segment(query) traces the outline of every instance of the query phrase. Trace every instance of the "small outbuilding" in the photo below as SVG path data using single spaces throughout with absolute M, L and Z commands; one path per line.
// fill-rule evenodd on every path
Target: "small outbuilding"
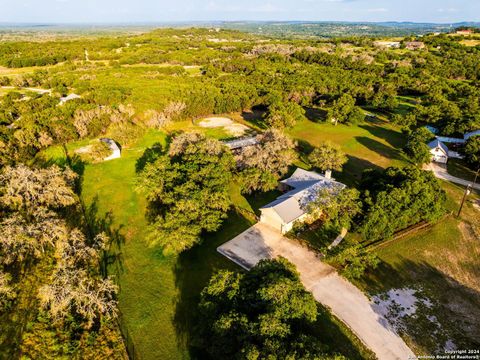
M 101 138 L 100 141 L 101 141 L 108 145 L 108 146 L 112 152 L 113 153 L 109 156 L 103 159 L 105 161 L 116 159 L 121 157 L 121 150 L 117 143 L 113 140 L 108 138 Z
M 308 220 L 308 214 L 305 209 L 308 204 L 317 198 L 320 189 L 342 189 L 347 186 L 334 180 L 329 175 L 324 176 L 312 171 L 308 171 L 298 168 L 291 177 L 280 182 L 279 189 L 286 192 L 274 201 L 266 205 L 260 209 L 261 213 L 260 221 L 278 230 L 283 234 L 289 232 L 293 227 L 296 222 L 304 222 Z
M 469 132 L 465 134 L 464 135 L 464 140 L 466 141 L 472 137 L 475 136 L 480 136 L 480 130 L 477 130 Z
M 428 144 L 429 149 L 430 147 L 430 152 L 432 156 L 432 161 L 445 164 L 448 162 L 449 155 L 449 149 L 444 143 L 437 139 L 436 139 L 434 140 Z
M 82 97 L 74 93 L 67 96 L 63 97 L 60 98 L 60 102 L 59 105 L 63 105 L 67 102 L 72 100 L 79 99 Z

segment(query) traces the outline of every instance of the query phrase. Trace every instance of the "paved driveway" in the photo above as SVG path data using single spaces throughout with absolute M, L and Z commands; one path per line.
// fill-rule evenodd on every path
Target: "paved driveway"
M 385 318 L 374 312 L 368 299 L 360 290 L 340 276 L 332 267 L 322 262 L 315 253 L 297 243 L 282 236 L 279 232 L 265 224 L 258 223 L 243 233 L 218 248 L 219 252 L 238 264 L 248 270 L 261 260 L 283 256 L 296 265 L 301 277 L 302 282 L 308 290 L 312 292 L 315 299 L 330 308 L 332 312 L 348 326 L 377 356 L 381 360 L 400 359 L 405 360 L 415 357 L 413 353 L 392 329 Z
M 468 181 L 451 175 L 448 172 L 445 166 L 432 162 L 429 164 L 424 165 L 424 169 L 427 170 L 433 171 L 434 175 L 438 178 L 443 180 L 452 182 L 461 185 L 465 186 L 472 185 L 472 181 Z M 480 184 L 476 183 L 474 186 L 475 189 L 480 190 Z

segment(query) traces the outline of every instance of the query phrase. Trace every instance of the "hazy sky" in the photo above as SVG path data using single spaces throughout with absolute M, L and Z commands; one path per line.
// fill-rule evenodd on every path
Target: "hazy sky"
M 0 0 L 0 22 L 58 22 L 62 23 L 79 22 L 151 22 L 174 21 L 231 20 L 285 20 L 392 21 L 441 22 L 480 21 L 480 0 L 208 0 L 204 1 L 198 0 Z

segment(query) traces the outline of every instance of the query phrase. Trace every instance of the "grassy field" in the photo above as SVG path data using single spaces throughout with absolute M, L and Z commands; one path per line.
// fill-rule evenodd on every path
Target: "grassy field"
M 348 156 L 348 161 L 342 173 L 334 174 L 336 178 L 344 182 L 348 185 L 355 185 L 360 179 L 363 170 L 367 168 L 385 168 L 389 166 L 405 164 L 406 160 L 400 149 L 405 145 L 405 138 L 399 130 L 391 125 L 382 121 L 366 122 L 357 126 L 340 125 L 336 125 L 325 123 L 319 123 L 307 120 L 298 123 L 294 128 L 287 130 L 289 134 L 298 141 L 300 146 L 306 151 L 310 150 L 312 146 L 317 146 L 321 143 L 327 141 L 340 145 L 342 149 Z
M 109 268 L 112 275 L 116 276 L 121 289 L 119 299 L 122 327 L 127 339 L 129 350 L 140 359 L 167 359 L 194 358 L 199 356 L 191 346 L 192 334 L 196 321 L 196 307 L 200 292 L 207 283 L 213 272 L 219 269 L 241 269 L 216 252 L 216 247 L 248 228 L 255 222 L 254 212 L 277 194 L 268 193 L 260 197 L 246 198 L 240 195 L 238 185 L 232 184 L 231 195 L 235 205 L 221 229 L 213 234 L 206 234 L 202 244 L 176 258 L 163 256 L 161 250 L 149 247 L 145 239 L 147 231 L 145 216 L 146 202 L 142 195 L 135 191 L 135 164 L 146 148 L 157 142 L 165 143 L 166 135 L 158 131 L 149 131 L 131 147 L 123 149 L 122 158 L 97 164 L 87 164 L 83 170 L 82 197 L 89 216 L 110 229 L 115 241 L 112 251 L 112 262 Z M 353 359 L 372 358 L 371 354 L 344 325 L 319 306 L 318 336 L 338 351 Z M 48 155 L 62 163 L 62 148 L 49 149 Z M 83 145 L 85 141 L 68 145 L 69 153 Z

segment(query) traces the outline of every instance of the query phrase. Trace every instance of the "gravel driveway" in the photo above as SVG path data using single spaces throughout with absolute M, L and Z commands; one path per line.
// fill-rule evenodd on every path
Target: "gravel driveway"
M 414 358 L 414 354 L 394 331 L 383 316 L 375 313 L 368 298 L 356 287 L 336 273 L 334 268 L 322 262 L 315 253 L 295 242 L 282 236 L 279 232 L 262 223 L 257 224 L 218 248 L 219 252 L 247 270 L 254 266 L 259 260 L 283 256 L 296 265 L 304 285 L 313 295 L 316 300 L 326 306 L 354 332 L 377 356 L 380 360 L 399 359 L 406 360 L 410 358 Z
M 472 181 L 468 181 L 451 175 L 448 173 L 446 167 L 443 166 L 433 162 L 429 164 L 424 165 L 424 169 L 432 171 L 436 177 L 443 180 L 448 181 L 461 185 L 465 186 L 472 185 Z M 480 184 L 476 183 L 474 187 L 475 189 L 480 190 Z

